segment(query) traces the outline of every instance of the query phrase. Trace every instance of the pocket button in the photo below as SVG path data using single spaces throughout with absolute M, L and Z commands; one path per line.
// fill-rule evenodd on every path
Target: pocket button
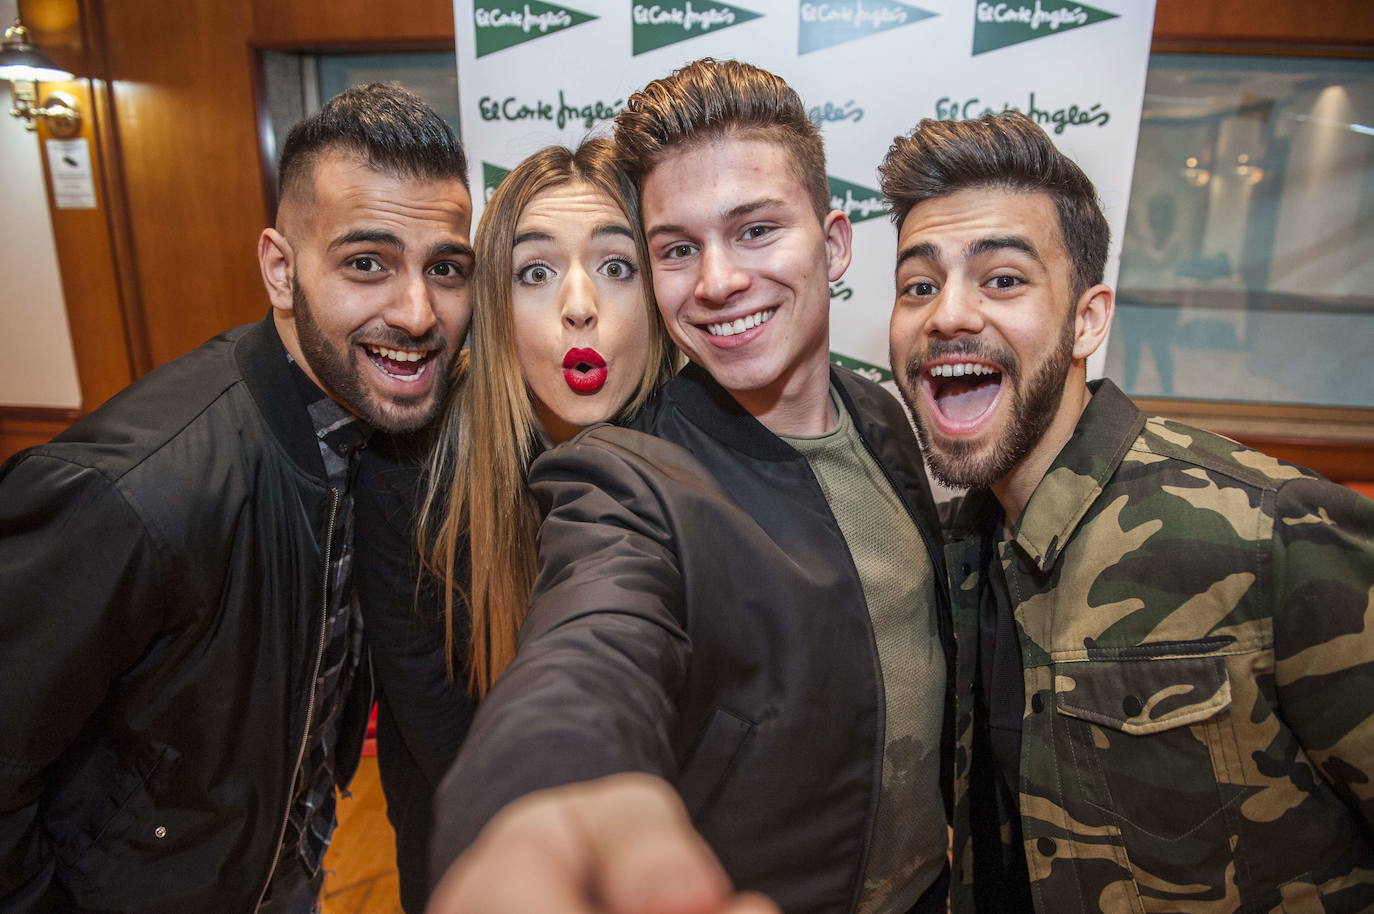
M 1036 713 L 1041 713 L 1044 709 L 1044 700 L 1041 694 L 1038 692 L 1032 695 L 1031 702 L 1032 710 Z
M 1128 695 L 1123 699 L 1122 706 L 1123 711 L 1128 718 L 1133 718 L 1140 714 L 1143 709 L 1143 704 L 1140 698 L 1134 695 Z
M 1053 856 L 1057 849 L 1056 842 L 1051 838 L 1043 836 L 1037 839 L 1036 847 L 1040 854 L 1047 857 Z

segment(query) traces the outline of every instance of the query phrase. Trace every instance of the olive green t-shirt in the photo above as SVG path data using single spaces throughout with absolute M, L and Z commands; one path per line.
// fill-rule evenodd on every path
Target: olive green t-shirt
M 946 860 L 947 828 L 939 780 L 946 669 L 936 625 L 936 582 L 925 544 L 912 518 L 859 435 L 848 412 L 831 389 L 840 418 L 838 428 L 822 436 L 779 436 L 807 459 L 843 535 L 859 575 L 875 638 L 885 696 L 885 736 L 881 792 L 858 914 L 905 913 L 940 874 Z

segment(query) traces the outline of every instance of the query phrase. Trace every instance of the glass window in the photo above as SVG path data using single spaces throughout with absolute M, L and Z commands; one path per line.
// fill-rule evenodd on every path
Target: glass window
M 1108 348 L 1106 372 L 1134 396 L 1364 408 L 1374 407 L 1374 121 L 1374 62 L 1296 58 L 1155 54 L 1151 59 L 1118 285 L 1118 311 Z

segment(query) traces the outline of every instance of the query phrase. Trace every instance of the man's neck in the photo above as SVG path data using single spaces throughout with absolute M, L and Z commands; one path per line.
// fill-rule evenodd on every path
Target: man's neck
M 1071 437 L 1091 397 L 1091 393 L 1085 383 L 1086 371 L 1080 364 L 1071 369 L 1065 384 L 1065 388 L 1054 417 L 1037 443 L 1007 474 L 992 484 L 990 488 L 1003 508 L 1008 528 L 1014 527 L 1039 484 Z
M 826 434 L 837 427 L 839 418 L 830 395 L 829 363 L 827 359 L 793 372 L 784 382 L 764 390 L 746 391 L 728 390 L 732 397 L 748 412 L 771 432 L 776 435 L 809 436 Z

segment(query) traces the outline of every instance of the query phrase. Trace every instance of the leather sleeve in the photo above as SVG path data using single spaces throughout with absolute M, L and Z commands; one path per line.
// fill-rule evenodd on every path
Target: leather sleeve
M 617 430 L 613 442 L 589 433 L 541 457 L 531 469 L 531 487 L 547 514 L 541 533 L 540 571 L 515 660 L 480 707 L 463 751 L 438 790 L 431 873 L 437 878 L 500 808 L 530 791 L 626 771 L 642 771 L 673 779 L 676 764 L 670 738 L 677 716 L 674 697 L 684 683 L 691 648 L 682 620 L 682 589 L 670 508 L 671 474 L 660 473 L 636 451 L 635 443 L 662 443 L 627 430 Z
M 54 852 L 43 826 L 42 798 L 51 766 L 73 742 L 106 697 L 112 682 L 148 650 L 163 618 L 165 572 L 157 558 L 166 551 L 108 480 L 92 469 L 39 453 L 19 456 L 0 469 L 0 673 L 0 873 L 0 911 L 42 910 L 53 903 Z

